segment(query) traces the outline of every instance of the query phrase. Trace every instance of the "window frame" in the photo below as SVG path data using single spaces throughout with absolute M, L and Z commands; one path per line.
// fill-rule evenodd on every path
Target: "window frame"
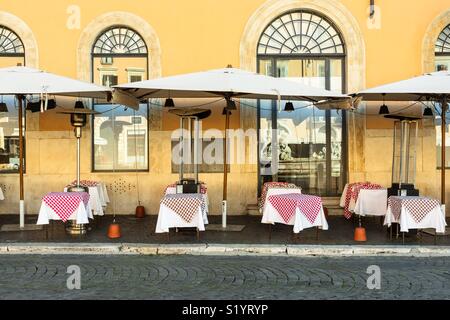
M 23 62 L 22 63 L 23 66 L 26 66 L 26 49 L 21 38 L 17 34 L 14 30 L 4 25 L 0 24 L 0 30 L 6 30 L 14 34 L 21 43 L 24 52 L 0 52 L 0 58 L 5 57 L 11 58 L 12 57 L 22 58 Z M 27 156 L 26 155 L 26 141 L 27 123 L 26 119 L 27 119 L 26 113 L 27 114 L 26 110 L 27 104 L 24 98 L 23 111 L 23 129 L 24 133 L 23 138 L 23 152 L 24 156 L 23 161 L 23 173 L 26 174 L 26 167 L 27 169 L 26 160 Z M 15 171 L 16 170 L 4 171 L 0 170 L 0 175 L 19 175 L 19 170 Z M 16 130 L 19 130 L 18 125 Z
M 146 58 L 146 69 L 144 69 L 147 76 L 145 80 L 149 80 L 149 55 L 148 47 L 143 38 L 137 31 L 125 25 L 113 25 L 100 32 L 92 46 L 90 55 L 91 57 L 91 81 L 94 82 L 94 62 L 95 58 L 103 58 L 107 57 L 115 59 L 118 58 Z M 125 28 L 131 30 L 141 38 L 145 45 L 146 53 L 94 53 L 95 45 L 101 36 L 110 30 L 116 28 Z M 95 152 L 94 121 L 95 115 L 91 115 L 90 119 L 91 125 L 91 173 L 118 173 L 141 172 L 150 173 L 150 120 L 149 122 L 150 114 L 150 103 L 148 98 L 145 103 L 140 103 L 140 106 L 145 104 L 146 108 L 147 130 L 148 135 L 147 144 L 147 167 L 144 169 L 116 169 L 100 170 L 95 168 Z M 96 105 L 114 105 L 111 103 L 95 103 L 95 99 L 92 99 L 92 106 L 94 111 Z M 113 67 L 105 67 L 105 69 L 113 69 Z M 127 69 L 131 69 L 133 67 L 127 67 Z

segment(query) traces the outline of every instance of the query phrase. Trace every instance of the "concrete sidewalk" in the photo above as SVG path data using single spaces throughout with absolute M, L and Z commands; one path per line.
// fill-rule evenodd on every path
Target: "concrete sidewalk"
M 77 243 L 17 243 L 13 244 L 0 244 L 0 254 L 15 254 L 19 255 L 26 254 L 44 255 L 55 254 L 62 255 L 66 254 L 95 255 L 230 255 L 234 256 L 249 255 L 306 257 L 311 256 L 331 257 L 354 256 L 393 256 L 416 257 L 430 257 L 439 256 L 446 257 L 450 256 L 450 246 L 412 246 L 408 245 L 396 246 L 324 245 L 271 245 L 221 244 L 138 244 L 118 243 L 114 244 L 100 243 L 95 244 Z

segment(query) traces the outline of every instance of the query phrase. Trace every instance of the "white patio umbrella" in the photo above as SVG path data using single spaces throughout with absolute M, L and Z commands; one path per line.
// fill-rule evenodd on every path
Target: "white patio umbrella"
M 446 71 L 430 73 L 421 76 L 373 88 L 359 92 L 355 95 L 361 97 L 367 101 L 380 101 L 384 100 L 391 101 L 432 101 L 440 103 L 442 107 L 442 155 L 442 166 L 445 168 L 445 148 L 446 144 L 445 140 L 446 114 L 450 97 L 450 72 Z M 445 169 L 441 170 L 441 199 L 442 205 L 445 205 Z
M 267 76 L 230 67 L 219 69 L 173 76 L 150 80 L 119 85 L 114 88 L 124 91 L 128 94 L 133 96 L 139 100 L 154 98 L 213 98 L 222 97 L 227 100 L 228 111 L 224 112 L 226 119 L 224 146 L 224 159 L 227 159 L 226 149 L 227 141 L 227 132 L 229 121 L 230 111 L 234 105 L 231 98 L 287 100 L 304 100 L 320 104 L 320 108 L 333 108 L 338 104 L 343 108 L 348 109 L 352 108 L 352 99 L 346 95 L 308 86 L 289 80 Z M 228 163 L 224 160 L 223 199 L 223 227 L 226 228 L 227 175 L 228 171 Z M 329 106 L 324 102 L 334 100 L 334 106 Z
M 36 69 L 20 66 L 15 67 L 0 68 L 0 95 L 16 95 L 18 102 L 19 140 L 19 157 L 20 195 L 20 227 L 22 230 L 25 226 L 24 220 L 25 212 L 23 172 L 23 160 L 24 156 L 23 143 L 23 99 L 28 95 L 40 95 L 41 99 L 41 111 L 45 111 L 49 95 L 89 98 L 110 99 L 112 93 L 111 89 L 101 86 L 49 73 Z

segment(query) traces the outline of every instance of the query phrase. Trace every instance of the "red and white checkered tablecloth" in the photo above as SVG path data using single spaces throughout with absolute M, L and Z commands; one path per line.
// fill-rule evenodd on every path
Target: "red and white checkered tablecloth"
M 284 182 L 265 182 L 263 186 L 260 200 L 259 203 L 259 207 L 261 211 L 264 207 L 267 196 L 268 190 L 272 188 L 287 188 L 291 189 L 294 188 L 298 188 L 295 184 Z
M 380 185 L 368 182 L 358 182 L 356 183 L 352 183 L 348 185 L 345 197 L 344 215 L 346 219 L 351 219 L 353 213 L 350 210 L 350 203 L 352 199 L 356 202 L 358 198 L 360 190 L 364 189 L 365 190 L 375 190 L 382 189 L 382 186 Z
M 308 220 L 312 225 L 315 222 L 322 208 L 322 201 L 320 197 L 316 196 L 300 194 L 283 194 L 279 195 L 273 195 L 268 197 L 268 200 L 270 203 L 280 215 L 287 224 L 294 216 L 297 208 L 299 208 L 302 213 Z
M 67 222 L 67 221 L 74 213 L 82 202 L 86 208 L 90 198 L 89 194 L 85 192 L 75 192 L 71 193 L 65 192 L 57 192 L 55 193 L 50 193 L 43 197 L 42 201 L 47 205 L 60 217 L 63 222 Z
M 98 181 L 86 180 L 80 180 L 80 186 L 87 187 L 95 187 L 99 185 L 99 183 Z M 69 187 L 76 186 L 78 181 L 74 180 L 66 187 Z
M 205 183 L 201 182 L 200 183 L 200 193 L 203 194 L 207 194 L 207 187 Z M 176 188 L 177 184 L 175 183 L 173 184 L 171 184 L 167 186 L 164 192 L 164 195 L 167 195 L 168 193 L 168 189 L 172 188 Z
M 400 217 L 403 205 L 407 209 L 409 213 L 416 223 L 420 223 L 429 213 L 437 207 L 440 208 L 440 203 L 438 200 L 429 198 L 421 197 L 407 197 L 391 196 L 388 200 L 388 204 L 394 217 L 396 221 L 400 221 Z
M 169 194 L 162 197 L 161 203 L 170 209 L 177 214 L 184 220 L 189 223 L 191 223 L 196 214 L 199 212 L 199 208 L 202 213 L 205 209 L 204 207 L 205 203 L 201 195 L 197 194 Z

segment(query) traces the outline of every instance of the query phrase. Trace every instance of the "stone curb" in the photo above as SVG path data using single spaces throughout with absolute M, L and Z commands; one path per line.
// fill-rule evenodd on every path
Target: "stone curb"
M 417 257 L 450 256 L 450 247 L 426 246 L 364 246 L 350 245 L 346 246 L 330 245 L 321 246 L 317 245 L 269 245 L 265 244 L 257 245 L 233 244 L 131 244 L 124 243 L 110 244 L 52 243 L 16 243 L 14 244 L 0 244 L 0 255 L 5 254 L 28 254 L 49 255 L 53 254 L 66 255 L 83 255 L 87 254 L 96 255 L 214 255 L 229 255 L 233 256 L 245 255 L 278 256 L 312 257 L 317 256 L 329 257 L 352 256 L 404 256 Z

